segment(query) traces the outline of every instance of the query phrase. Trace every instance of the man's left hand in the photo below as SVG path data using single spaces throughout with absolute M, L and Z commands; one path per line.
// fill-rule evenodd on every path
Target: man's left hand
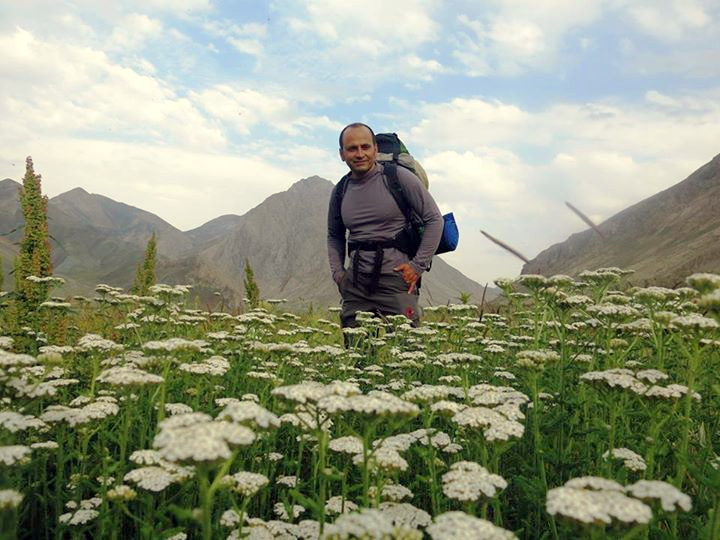
M 409 294 L 412 294 L 415 290 L 420 276 L 414 269 L 412 266 L 407 263 L 404 263 L 392 269 L 397 272 L 401 272 L 404 280 L 409 286 L 408 291 Z

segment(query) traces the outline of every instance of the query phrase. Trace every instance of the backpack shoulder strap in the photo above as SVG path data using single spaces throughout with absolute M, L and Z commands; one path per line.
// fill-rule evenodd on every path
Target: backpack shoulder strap
M 393 162 L 383 163 L 384 173 L 388 182 L 388 188 L 396 203 L 408 222 L 411 222 L 411 208 L 406 199 L 401 185 L 398 178 L 397 165 Z
M 334 195 L 335 195 L 335 207 L 336 211 L 335 220 L 345 228 L 344 223 L 342 220 L 341 210 L 342 200 L 347 189 L 347 185 L 350 177 L 350 172 L 341 178 L 336 187 Z

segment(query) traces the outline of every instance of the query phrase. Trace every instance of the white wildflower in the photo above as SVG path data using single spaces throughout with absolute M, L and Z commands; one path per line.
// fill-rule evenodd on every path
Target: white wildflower
M 156 466 L 149 466 L 133 470 L 124 475 L 124 481 L 132 483 L 143 489 L 154 492 L 158 492 L 162 491 L 170 485 L 179 480 L 176 476 L 162 467 Z
M 462 404 L 452 401 L 442 400 L 432 404 L 430 407 L 430 411 L 436 412 L 440 414 L 452 416 L 456 414 L 466 408 L 467 408 L 467 405 Z
M 661 380 L 664 380 L 670 378 L 667 374 L 661 371 L 654 369 L 648 369 L 646 370 L 638 371 L 635 375 L 637 379 L 642 380 L 648 381 L 653 384 Z
M 612 388 L 618 387 L 629 390 L 637 394 L 644 394 L 647 390 L 647 386 L 635 378 L 634 373 L 628 369 L 620 368 L 614 368 L 602 371 L 594 371 L 588 372 L 580 376 L 580 380 L 587 382 L 601 382 Z
M 227 404 L 223 410 L 217 416 L 217 420 L 225 420 L 244 425 L 256 429 L 274 429 L 280 427 L 280 418 L 263 407 L 253 401 L 240 401 Z
M 188 414 L 194 412 L 192 408 L 188 405 L 183 403 L 165 403 L 165 411 L 172 416 L 182 414 Z
M 626 496 L 623 492 L 624 488 L 616 482 L 598 477 L 583 477 L 570 480 L 565 486 L 552 489 L 547 492 L 546 509 L 553 516 L 559 515 L 581 523 L 601 523 L 610 524 L 615 520 L 625 523 L 648 523 L 652 517 L 652 513 L 649 507 L 640 501 Z
M 273 510 L 276 515 L 282 520 L 286 521 L 290 521 L 291 519 L 289 515 L 285 504 L 279 502 L 274 505 Z M 292 520 L 297 519 L 305 510 L 304 506 L 298 505 L 293 505 L 289 508 L 292 513 Z
M 450 396 L 453 396 L 460 399 L 464 399 L 464 393 L 462 389 L 453 386 L 424 384 L 411 389 L 402 394 L 402 399 L 418 403 L 423 403 L 446 399 Z
M 95 334 L 86 334 L 78 340 L 76 350 L 88 352 L 93 351 L 97 351 L 106 352 L 123 350 L 123 346 L 118 344 L 111 340 L 103 338 L 102 336 Z
M 15 433 L 31 429 L 43 431 L 48 429 L 48 425 L 40 419 L 30 415 L 25 415 L 12 411 L 0 411 L 0 426 L 11 433 Z
M 326 501 L 325 510 L 327 513 L 335 515 L 340 514 L 354 512 L 359 508 L 357 504 L 347 499 L 345 499 L 341 496 L 334 496 Z
M 255 439 L 255 433 L 247 427 L 223 421 L 211 421 L 196 413 L 173 416 L 164 420 L 159 424 L 160 430 L 153 441 L 153 445 L 163 458 L 171 462 L 184 462 L 197 463 L 212 462 L 228 459 L 232 453 L 232 448 L 250 445 Z
M 220 519 L 220 525 L 227 528 L 234 527 L 240 524 L 241 519 L 239 514 L 233 509 L 224 511 Z
M 491 442 L 498 440 L 506 441 L 512 438 L 521 438 L 524 432 L 524 426 L 517 421 L 508 419 L 505 415 L 492 409 L 484 407 L 469 407 L 452 416 L 452 420 L 462 427 L 481 428 L 486 439 Z
M 517 353 L 516 358 L 516 363 L 518 366 L 542 370 L 547 363 L 558 361 L 560 357 L 557 352 L 548 350 L 525 350 Z
M 640 480 L 626 487 L 626 492 L 639 499 L 644 500 L 660 500 L 663 510 L 670 512 L 681 510 L 688 512 L 692 509 L 692 501 L 690 497 L 682 492 L 672 485 L 662 481 L 648 480 Z
M 507 488 L 507 482 L 499 475 L 491 473 L 486 469 L 475 462 L 461 461 L 452 465 L 449 471 L 442 476 L 443 491 L 448 498 L 461 501 L 477 501 L 481 496 L 494 497 L 498 491 Z
M 653 397 L 663 399 L 680 399 L 688 393 L 688 387 L 680 384 L 672 384 L 665 386 L 654 385 L 647 390 L 644 395 L 647 397 Z M 697 401 L 701 401 L 701 395 L 693 391 L 692 398 Z
M 276 484 L 281 485 L 292 488 L 296 487 L 297 483 L 297 476 L 293 475 L 292 476 L 288 475 L 289 476 L 281 476 L 276 479 Z
M 517 538 L 512 532 L 501 528 L 486 520 L 472 516 L 464 512 L 456 511 L 451 511 L 439 515 L 434 518 L 434 523 L 430 524 L 426 529 L 426 533 L 434 540 L 473 540 L 477 539 L 490 540 L 513 540 Z
M 702 293 L 708 292 L 720 288 L 720 275 L 711 273 L 696 273 L 686 278 L 686 282 L 692 287 Z
M 328 447 L 332 450 L 336 452 L 351 454 L 363 454 L 363 441 L 359 437 L 353 436 L 346 436 L 330 440 Z
M 148 350 L 170 352 L 182 350 L 195 351 L 204 351 L 209 345 L 205 340 L 188 340 L 181 338 L 174 337 L 159 341 L 150 341 L 143 344 L 142 347 Z
M 406 471 L 408 467 L 408 463 L 400 454 L 396 449 L 385 447 L 380 447 L 375 449 L 372 453 L 368 455 L 367 464 L 368 468 L 372 470 L 381 470 L 387 472 L 391 472 Z M 364 460 L 363 454 L 356 454 L 353 458 L 353 463 L 357 465 L 362 465 Z
M 318 407 L 329 414 L 333 414 L 352 411 L 357 413 L 375 416 L 406 416 L 413 417 L 419 413 L 419 409 L 416 405 L 387 392 L 374 390 L 365 395 L 355 395 L 344 397 L 338 395 L 328 396 L 318 400 Z
M 37 442 L 30 445 L 31 449 L 35 450 L 46 451 L 51 451 L 59 449 L 59 444 L 54 441 L 43 441 L 41 442 Z
M 483 361 L 481 356 L 469 353 L 452 352 L 450 353 L 444 353 L 437 356 L 438 361 L 447 366 L 456 364 L 469 363 L 479 364 Z
M 327 385 L 312 381 L 308 381 L 288 386 L 283 386 L 273 389 L 271 395 L 279 396 L 287 400 L 299 403 L 316 402 L 324 397 L 335 395 L 345 397 L 362 393 L 359 386 L 355 383 L 335 381 Z
M 670 327 L 673 328 L 688 331 L 698 331 L 715 330 L 719 328 L 720 324 L 714 319 L 694 313 L 684 316 L 675 316 L 670 322 Z
M 623 460 L 624 466 L 633 471 L 642 471 L 646 470 L 647 466 L 643 458 L 636 453 L 626 448 L 615 448 L 610 451 L 607 451 L 603 454 L 603 458 L 607 459 L 611 454 L 613 458 Z
M 267 477 L 261 474 L 244 471 L 241 471 L 225 478 L 224 483 L 238 493 L 239 493 L 245 497 L 252 497 L 262 488 L 267 485 L 269 481 Z
M 9 445 L 7 446 L 0 446 L 0 464 L 11 466 L 19 463 L 21 464 L 29 462 L 29 457 L 32 451 L 30 447 L 22 445 Z
M 13 353 L 0 349 L 0 368 L 7 368 L 11 367 L 32 365 L 37 363 L 37 359 L 32 356 L 25 354 L 19 354 Z
M 390 483 L 383 486 L 380 493 L 380 498 L 385 501 L 396 502 L 400 502 L 404 499 L 411 499 L 414 495 L 412 491 L 406 487 L 400 484 L 394 484 Z
M 23 499 L 23 495 L 17 491 L 12 489 L 0 489 L 0 511 L 5 510 L 14 509 L 18 507 L 21 503 Z
M 362 509 L 356 513 L 343 514 L 332 524 L 326 525 L 323 537 L 324 540 L 344 540 L 352 538 L 376 539 L 393 538 L 394 527 L 390 519 L 378 510 L 370 509 Z
M 215 355 L 199 363 L 181 363 L 178 369 L 185 372 L 195 374 L 202 374 L 214 376 L 223 376 L 230 368 L 230 363 L 224 357 Z
M 115 501 L 128 501 L 132 500 L 136 498 L 137 494 L 134 489 L 129 486 L 122 484 L 108 490 L 106 494 L 108 500 Z
M 468 389 L 468 397 L 472 400 L 475 405 L 492 406 L 498 405 L 509 402 L 526 403 L 530 400 L 528 396 L 518 391 L 511 387 L 503 386 L 496 386 L 482 383 L 473 386 Z
M 400 527 L 405 529 L 414 530 L 425 527 L 431 523 L 432 519 L 429 513 L 416 507 L 409 503 L 384 502 L 379 505 L 379 509 L 385 516 L 389 518 L 392 524 L 396 527 Z
M 164 380 L 163 376 L 156 375 L 137 368 L 126 366 L 119 366 L 110 368 L 101 372 L 97 377 L 97 381 L 114 386 L 140 386 L 158 384 L 162 384 Z
M 80 509 L 73 513 L 66 513 L 59 516 L 58 520 L 61 523 L 73 526 L 86 524 L 99 516 L 99 512 L 93 509 Z

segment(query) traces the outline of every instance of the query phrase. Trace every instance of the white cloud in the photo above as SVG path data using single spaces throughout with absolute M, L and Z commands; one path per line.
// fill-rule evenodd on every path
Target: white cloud
M 647 102 L 653 104 L 664 107 L 673 108 L 677 108 L 681 105 L 677 100 L 669 96 L 663 94 L 654 90 L 651 90 L 645 93 L 645 98 Z
M 139 49 L 148 40 L 160 38 L 164 28 L 162 22 L 157 19 L 151 18 L 143 14 L 133 13 L 126 16 L 120 24 L 116 25 L 109 39 L 108 47 L 111 49 L 116 49 L 124 51 Z
M 528 171 L 519 158 L 510 152 L 497 149 L 485 149 L 482 153 L 446 151 L 431 155 L 421 161 L 432 179 L 432 192 L 444 194 L 441 200 L 467 204 L 471 201 L 480 200 L 485 205 L 504 206 L 517 199 L 523 184 L 523 177 Z
M 226 40 L 237 50 L 242 53 L 254 56 L 258 56 L 262 55 L 263 51 L 263 46 L 261 42 L 257 40 L 239 39 L 231 37 Z
M 263 40 L 267 37 L 267 25 L 254 22 L 242 24 L 237 24 L 229 20 L 206 20 L 202 22 L 202 27 L 212 35 L 223 38 L 238 51 L 244 54 L 261 57 L 264 52 Z
M 315 73 L 317 77 L 337 78 L 358 81 L 354 86 L 362 91 L 375 87 L 384 81 L 401 79 L 406 82 L 417 80 L 428 80 L 444 70 L 439 61 L 421 52 L 420 48 L 441 39 L 440 25 L 435 16 L 443 5 L 436 0 L 402 0 L 394 2 L 379 0 L 368 0 L 363 4 L 362 11 L 366 18 L 359 17 L 357 5 L 331 0 L 314 0 L 310 2 L 295 2 L 299 9 L 287 11 L 286 22 L 291 32 L 291 48 L 300 40 L 307 45 L 290 53 L 308 72 Z M 332 90 L 326 86 L 325 92 Z
M 498 1 L 493 3 L 470 5 L 465 12 L 458 16 L 458 22 L 461 28 L 460 34 L 455 37 L 455 49 L 453 54 L 465 67 L 469 76 L 484 76 L 494 72 L 503 75 L 516 75 L 529 70 L 546 70 L 555 66 L 567 35 L 572 31 L 596 21 L 601 15 L 603 0 L 585 0 L 570 2 L 562 0 L 548 0 L 541 2 L 526 0 Z
M 516 106 L 502 103 L 498 101 L 488 101 L 481 99 L 472 99 L 456 98 L 449 102 L 436 104 L 427 104 L 422 111 L 422 120 L 411 131 L 411 137 L 429 147 L 440 149 L 450 149 L 469 150 L 491 144 L 496 145 L 515 140 L 520 132 L 526 132 L 527 123 L 531 120 L 531 115 Z
M 5 89 L 5 100 L 0 103 L 1 118 L 0 123 L 6 135 L 33 137 L 37 133 L 95 132 L 101 136 L 146 138 L 182 145 L 191 145 L 203 148 L 222 146 L 226 143 L 222 132 L 203 117 L 190 101 L 179 95 L 162 80 L 112 63 L 104 53 L 90 48 L 48 43 L 38 39 L 28 32 L 19 29 L 12 34 L 0 36 L 0 62 L 14 76 L 1 79 Z
M 711 19 L 704 9 L 701 2 L 693 0 L 676 0 L 663 2 L 647 1 L 631 2 L 627 8 L 627 13 L 631 20 L 643 31 L 661 41 L 677 41 L 691 33 L 703 28 L 709 23 Z
M 211 115 L 233 127 L 239 134 L 249 134 L 251 128 L 262 122 L 272 122 L 289 117 L 292 110 L 290 103 L 284 98 L 272 96 L 249 88 L 236 89 L 227 84 L 221 84 L 191 95 L 191 99 Z
M 423 43 L 436 39 L 439 27 L 433 17 L 433 13 L 439 6 L 438 0 L 398 0 L 390 3 L 385 0 L 366 0 L 361 8 L 362 12 L 367 18 L 360 23 L 358 7 L 350 3 L 338 2 L 334 0 L 313 0 L 304 3 L 307 19 L 292 18 L 294 30 L 315 32 L 325 40 L 336 42 L 342 51 L 350 52 L 355 49 L 357 43 L 365 43 L 360 46 L 367 50 L 385 51 L 391 58 L 394 51 L 411 50 Z
M 185 15 L 194 12 L 206 12 L 212 10 L 212 5 L 210 0 L 133 0 L 130 2 L 139 8 L 155 11 L 173 13 L 177 15 Z

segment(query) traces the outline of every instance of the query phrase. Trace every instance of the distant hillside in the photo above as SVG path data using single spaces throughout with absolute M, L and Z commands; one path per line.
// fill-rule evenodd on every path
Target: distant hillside
M 720 154 L 683 181 L 632 206 L 613 216 L 598 226 L 605 239 L 592 230 L 571 235 L 565 242 L 556 244 L 545 250 L 523 267 L 522 274 L 534 273 L 546 275 L 561 273 L 574 275 L 583 270 L 611 266 L 636 270 L 629 280 L 636 284 L 658 284 L 673 286 L 692 273 L 701 271 L 720 272 Z
M 339 295 L 330 275 L 326 249 L 326 214 L 332 183 L 319 177 L 312 177 L 297 182 L 287 191 L 275 194 L 242 216 L 228 215 L 219 217 L 191 231 L 181 232 L 152 213 L 77 188 L 50 199 L 48 209 L 55 273 L 69 281 L 62 291 L 66 294 L 90 294 L 98 282 L 129 288 L 150 235 L 155 231 L 158 241 L 158 280 L 167 283 L 192 284 L 196 295 L 204 305 L 217 306 L 222 301 L 231 308 L 241 305 L 244 294 L 243 283 L 245 261 L 250 260 L 264 298 L 285 298 L 293 306 L 325 306 L 339 304 Z M 480 285 L 466 277 L 437 257 L 432 270 L 423 278 L 422 297 L 426 304 L 435 305 L 457 300 L 461 292 L 470 293 L 477 302 L 482 294 Z M 11 234 L 0 237 L 0 248 L 8 274 L 22 230 L 22 215 L 19 208 L 17 182 L 6 180 L 0 183 L 0 232 L 16 230 Z

